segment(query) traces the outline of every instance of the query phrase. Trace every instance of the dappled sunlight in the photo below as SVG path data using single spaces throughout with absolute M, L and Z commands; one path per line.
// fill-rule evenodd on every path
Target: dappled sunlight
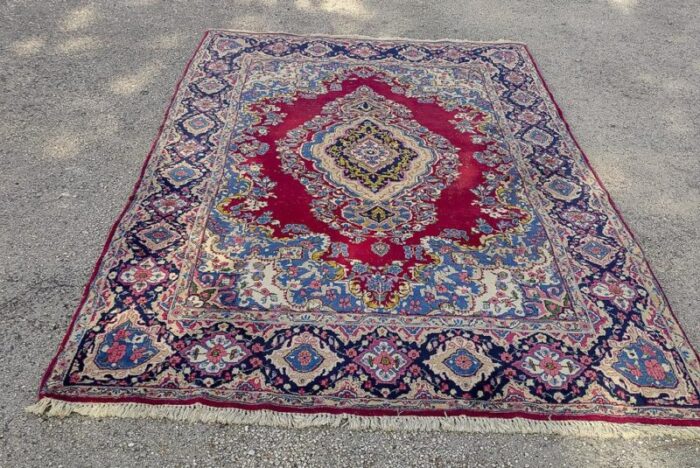
M 69 38 L 58 43 L 56 47 L 57 51 L 61 53 L 72 54 L 70 53 L 86 52 L 101 48 L 102 46 L 99 40 L 89 36 L 81 36 L 79 37 Z
M 688 44 L 693 43 L 694 39 L 691 35 L 685 34 L 674 34 L 667 37 L 668 41 L 674 44 Z
M 73 125 L 69 127 L 63 126 L 53 129 L 44 129 L 40 130 L 42 144 L 40 150 L 45 159 L 66 160 L 85 156 L 85 151 L 103 145 L 105 141 L 119 134 L 121 126 L 120 118 L 109 112 L 108 102 L 92 99 L 83 98 L 74 100 L 70 104 L 65 106 L 66 115 L 89 115 L 89 122 L 82 126 Z
M 647 72 L 638 72 L 635 76 L 637 81 L 639 81 L 643 83 L 651 85 L 655 85 L 658 81 L 657 77 Z
M 676 137 L 685 135 L 689 136 L 697 132 L 696 122 L 690 119 L 686 113 L 679 109 L 673 108 L 669 108 L 664 112 L 663 117 L 668 123 L 667 130 L 674 134 Z
M 674 76 L 676 77 L 659 76 L 646 72 L 636 74 L 636 80 L 647 85 L 657 88 L 662 88 L 663 90 L 671 92 L 684 93 L 695 89 L 695 83 L 684 75 Z M 700 61 L 698 61 L 694 64 L 700 69 Z
M 38 54 L 47 42 L 43 38 L 39 37 L 31 37 L 29 38 L 13 42 L 10 46 L 10 48 L 16 55 L 25 56 L 30 56 Z
M 661 194 L 655 190 L 649 195 L 654 197 L 654 203 L 639 204 L 637 209 L 643 211 L 645 216 L 651 216 L 666 217 L 670 216 L 687 217 L 690 213 L 694 213 L 697 209 L 699 201 L 697 196 L 693 196 L 689 194 L 683 198 L 675 196 L 671 193 L 665 194 Z
M 672 183 L 670 179 L 659 176 L 657 172 L 658 164 L 655 160 L 654 156 L 646 155 L 642 149 L 636 150 L 627 147 L 627 151 L 599 150 L 600 157 L 592 160 L 591 164 L 603 182 L 604 187 L 611 193 L 613 199 L 622 205 L 630 202 L 629 194 L 636 193 L 639 198 L 653 197 L 653 203 L 645 203 L 637 204 L 635 209 L 643 211 L 644 216 L 685 216 L 689 213 L 696 211 L 698 197 L 686 192 L 687 197 L 683 198 L 678 196 L 678 191 L 670 190 L 659 191 L 659 187 L 668 186 Z M 640 187 L 639 180 L 645 180 L 652 177 L 656 181 L 654 185 Z M 634 163 L 630 156 L 630 152 L 636 154 Z M 683 184 L 682 180 L 676 180 L 676 184 Z M 615 165 L 610 161 L 618 161 Z
M 661 86 L 667 90 L 673 92 L 681 93 L 690 92 L 697 88 L 697 84 L 692 82 L 685 78 L 677 77 L 673 78 L 668 78 L 661 80 Z
M 79 134 L 65 130 L 54 136 L 47 138 L 42 149 L 45 157 L 52 158 L 58 158 L 63 159 L 74 155 L 82 149 L 81 138 Z
M 638 4 L 638 0 L 607 0 L 609 5 L 620 11 L 624 13 L 631 13 Z
M 632 182 L 629 177 L 629 173 L 624 170 L 620 167 L 613 166 L 609 164 L 609 161 L 619 159 L 619 157 L 613 156 L 612 152 L 608 151 L 605 151 L 605 156 L 602 160 L 592 162 L 592 165 L 596 170 L 606 187 L 615 191 L 621 192 L 627 190 Z
M 121 95 L 129 95 L 142 90 L 159 74 L 163 66 L 159 64 L 154 64 L 143 67 L 139 71 L 113 79 L 109 84 L 109 88 L 113 93 Z
M 360 0 L 295 0 L 295 5 L 298 9 L 309 11 L 320 10 L 326 12 L 359 17 L 364 16 L 371 16 L 369 11 Z
M 68 32 L 73 32 L 91 25 L 96 20 L 97 16 L 96 10 L 91 6 L 85 6 L 71 11 L 65 16 L 62 22 L 62 30 Z
M 121 0 L 123 1 L 121 3 L 125 6 L 150 6 L 159 3 L 159 0 Z
M 179 47 L 183 45 L 185 37 L 181 34 L 176 34 L 163 34 L 149 40 L 145 41 L 144 46 L 153 49 L 174 49 Z

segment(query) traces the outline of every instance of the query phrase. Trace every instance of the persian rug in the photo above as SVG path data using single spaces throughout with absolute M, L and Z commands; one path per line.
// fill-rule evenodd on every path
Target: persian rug
M 327 424 L 353 427 L 535 432 L 595 435 L 669 434 L 693 437 L 700 435 L 700 364 L 639 248 L 566 124 L 525 45 L 517 43 L 436 42 L 208 31 L 187 66 L 134 192 L 114 227 L 68 331 L 41 384 L 39 401 L 29 409 L 38 414 L 145 417 L 300 426 Z

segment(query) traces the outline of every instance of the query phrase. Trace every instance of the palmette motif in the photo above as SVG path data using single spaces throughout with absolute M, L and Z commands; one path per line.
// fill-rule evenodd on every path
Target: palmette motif
M 69 334 L 43 384 L 41 395 L 74 401 L 202 402 L 239 408 L 265 408 L 308 412 L 330 410 L 359 414 L 510 415 L 695 424 L 700 420 L 700 364 L 671 312 L 640 251 L 564 125 L 524 46 L 517 44 L 428 43 L 221 32 L 209 32 L 188 69 L 134 199 L 119 224 Z

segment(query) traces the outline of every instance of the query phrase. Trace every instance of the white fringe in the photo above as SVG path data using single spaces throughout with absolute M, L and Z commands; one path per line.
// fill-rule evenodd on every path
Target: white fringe
M 614 423 L 590 421 L 548 421 L 519 418 L 506 419 L 500 418 L 458 416 L 435 417 L 411 416 L 359 416 L 347 414 L 312 414 L 288 413 L 265 410 L 247 410 L 213 407 L 200 404 L 186 405 L 157 405 L 137 403 L 77 403 L 48 398 L 43 398 L 34 404 L 26 408 L 27 412 L 42 416 L 65 417 L 74 414 L 98 418 L 109 417 L 132 418 L 157 418 L 183 421 L 228 424 L 252 424 L 292 428 L 326 427 L 345 427 L 351 429 L 426 431 L 452 431 L 482 433 L 554 434 L 580 437 L 607 438 L 671 437 L 682 439 L 700 439 L 700 427 L 683 427 L 663 425 Z

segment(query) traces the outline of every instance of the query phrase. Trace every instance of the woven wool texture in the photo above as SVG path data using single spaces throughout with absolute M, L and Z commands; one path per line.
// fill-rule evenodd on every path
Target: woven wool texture
M 636 242 L 575 141 L 524 44 L 351 38 L 214 31 L 207 32 L 184 73 L 133 195 L 115 225 L 70 328 L 41 385 L 39 402 L 29 409 L 38 414 L 149 417 L 294 426 L 339 425 L 362 428 L 540 432 L 610 436 L 665 433 L 698 438 L 700 365 Z

